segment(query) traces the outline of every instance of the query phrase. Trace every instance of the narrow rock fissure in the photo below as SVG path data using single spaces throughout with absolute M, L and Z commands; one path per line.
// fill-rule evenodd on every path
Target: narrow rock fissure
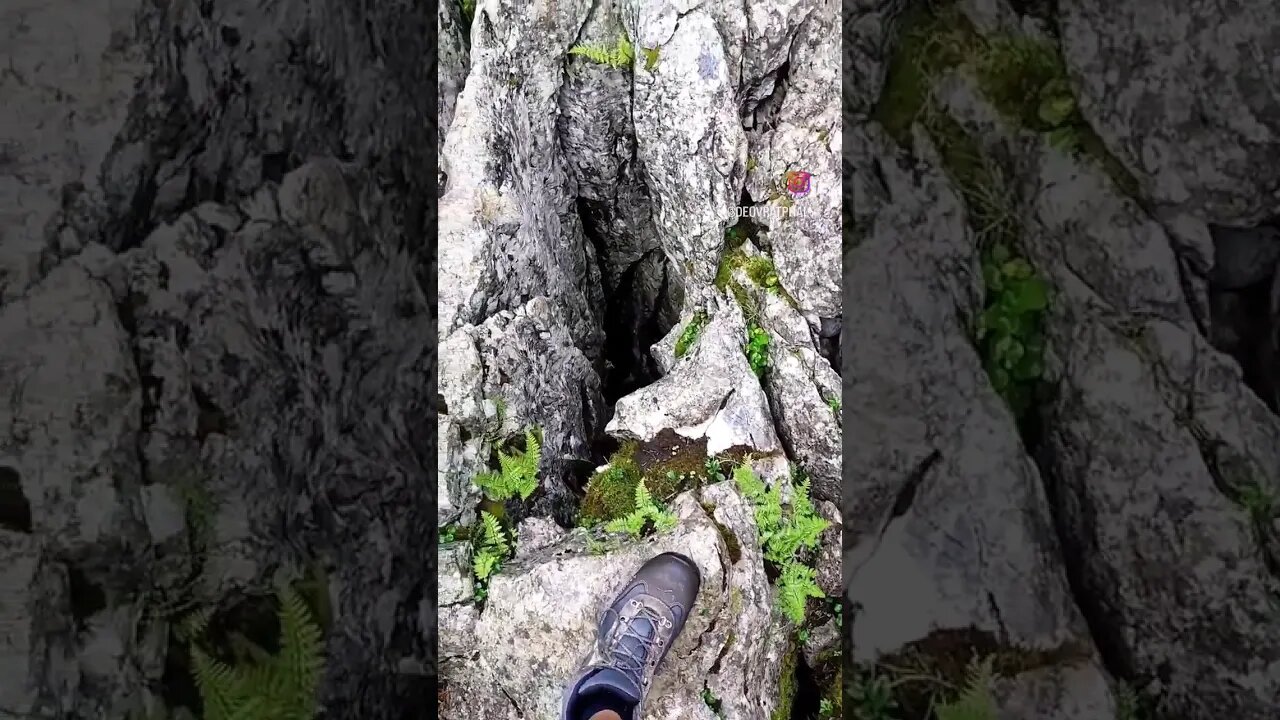
M 794 682 L 795 692 L 790 716 L 791 720 L 810 720 L 819 716 L 820 704 L 825 691 L 816 671 L 810 667 L 802 652 L 797 651 Z
M 1088 496 L 1081 493 L 1072 499 L 1078 503 L 1082 521 L 1072 523 L 1063 510 L 1068 501 L 1063 495 L 1068 485 L 1058 477 L 1054 452 L 1046 436 L 1047 402 L 1031 411 L 1018 429 L 1028 456 L 1036 464 L 1047 499 L 1047 506 L 1073 603 L 1080 612 L 1106 671 L 1113 677 L 1136 686 L 1133 659 L 1122 643 L 1122 628 L 1111 619 L 1101 595 L 1090 587 L 1085 568 L 1086 558 L 1095 553 L 1093 548 L 1086 547 L 1087 538 L 1081 535 L 1096 524 Z
M 649 351 L 650 347 L 662 339 L 675 324 L 670 308 L 671 294 L 669 264 L 661 247 L 646 251 L 623 271 L 612 287 L 608 280 L 607 270 L 611 256 L 597 217 L 607 216 L 609 210 L 593 207 L 597 204 L 579 197 L 577 204 L 584 234 L 594 248 L 602 279 L 602 289 L 606 305 L 601 329 L 604 336 L 604 363 L 602 381 L 605 403 L 611 407 L 619 399 L 657 380 L 661 374 Z M 656 274 L 660 277 L 660 285 L 648 300 L 643 285 L 646 271 L 649 278 Z
M 1235 359 L 1242 369 L 1245 383 L 1273 412 L 1280 412 L 1280 374 L 1277 370 L 1274 329 L 1276 320 L 1271 311 L 1273 280 L 1268 278 L 1237 289 L 1227 289 L 1210 286 L 1211 328 L 1210 340 L 1215 347 Z

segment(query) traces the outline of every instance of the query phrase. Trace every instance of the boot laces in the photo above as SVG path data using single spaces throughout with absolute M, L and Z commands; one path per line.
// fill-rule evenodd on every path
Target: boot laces
M 617 669 L 634 682 L 637 688 L 644 688 L 650 680 L 646 676 L 646 668 L 655 665 L 658 651 L 664 644 L 662 629 L 672 628 L 672 623 L 648 605 L 633 599 L 629 603 L 635 612 L 634 617 L 621 628 L 619 637 L 614 647 L 613 663 Z M 641 619 L 649 621 L 650 633 L 642 632 L 640 623 Z

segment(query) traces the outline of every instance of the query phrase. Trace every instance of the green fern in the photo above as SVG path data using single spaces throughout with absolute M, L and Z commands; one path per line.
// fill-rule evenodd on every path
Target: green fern
M 580 55 L 598 64 L 602 64 L 614 68 L 630 67 L 633 63 L 635 58 L 633 46 L 625 35 L 620 35 L 615 45 L 611 46 L 603 44 L 579 44 L 569 50 L 569 55 Z
M 518 495 L 521 500 L 527 500 L 538 487 L 537 474 L 541 459 L 541 446 L 535 427 L 525 431 L 526 447 L 523 452 L 515 454 L 499 453 L 499 472 L 486 472 L 476 476 L 473 481 L 491 500 L 504 501 Z
M 323 634 L 300 595 L 291 588 L 285 587 L 279 593 L 280 652 L 273 656 L 257 648 L 260 661 L 244 665 L 232 665 L 210 655 L 195 638 L 205 634 L 210 613 L 206 610 L 193 614 L 183 625 L 183 632 L 191 635 L 191 657 L 194 679 L 202 700 L 204 720 L 312 720 L 316 713 L 316 691 L 323 669 Z
M 829 523 L 818 515 L 809 495 L 809 480 L 805 478 L 793 487 L 790 514 L 784 513 L 780 483 L 769 488 L 746 464 L 734 469 L 735 482 L 742 493 L 753 503 L 758 532 L 767 560 L 781 566 L 791 562 L 802 548 L 815 548 Z
M 796 562 L 790 562 L 783 567 L 778 583 L 778 605 L 783 614 L 798 625 L 804 622 L 806 606 L 808 598 L 825 598 L 825 595 L 817 585 L 814 570 Z
M 996 720 L 998 712 L 991 688 L 994 677 L 993 668 L 993 658 L 989 657 L 985 660 L 973 662 L 970 666 L 966 683 L 960 694 L 955 700 L 938 706 L 935 711 L 937 720 Z
M 797 560 L 800 552 L 803 548 L 816 548 L 829 523 L 818 515 L 809 494 L 810 482 L 800 471 L 794 474 L 789 513 L 783 509 L 781 482 L 768 486 L 747 464 L 736 467 L 733 474 L 736 487 L 753 504 L 757 530 L 766 560 L 779 567 L 778 604 L 781 612 L 797 624 L 804 623 L 806 599 L 826 597 L 816 584 L 814 571 Z
M 496 517 L 487 511 L 481 511 L 481 526 L 475 543 L 472 562 L 475 579 L 475 596 L 477 600 L 483 600 L 487 597 L 489 580 L 501 567 L 502 562 L 510 555 L 512 549 L 508 541 L 507 532 Z
M 643 479 L 637 485 L 635 492 L 635 510 L 623 517 L 613 520 L 606 524 L 605 529 L 609 532 L 624 532 L 634 537 L 640 537 L 648 523 L 652 522 L 657 531 L 665 532 L 675 527 L 677 520 L 674 514 L 668 512 L 656 503 L 646 486 Z

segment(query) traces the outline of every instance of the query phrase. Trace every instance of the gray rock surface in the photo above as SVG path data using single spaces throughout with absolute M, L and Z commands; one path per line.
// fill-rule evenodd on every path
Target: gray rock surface
M 1154 203 L 1175 206 L 1208 221 L 1237 226 L 1250 225 L 1280 212 L 1280 94 L 1272 79 L 1277 67 L 1274 49 L 1280 29 L 1280 8 L 1268 0 L 1190 1 L 1175 8 L 1159 2 L 1112 3 L 1106 0 L 1066 0 L 1058 4 L 1064 54 L 1076 83 L 1083 113 L 1109 146 L 1141 180 L 1144 194 Z
M 751 508 L 724 482 L 674 499 L 678 527 L 642 542 L 588 541 L 572 513 L 583 481 L 608 458 L 596 454 L 605 437 L 644 444 L 672 431 L 689 439 L 695 454 L 754 451 L 750 464 L 764 481 L 789 487 L 792 462 L 811 472 L 817 497 L 837 498 L 838 425 L 828 401 L 837 394 L 836 372 L 822 355 L 818 329 L 839 327 L 840 306 L 835 280 L 835 154 L 839 141 L 835 92 L 835 3 L 795 0 L 786 3 L 575 2 L 499 12 L 479 3 L 468 75 L 443 146 L 449 187 L 441 202 L 441 398 L 439 522 L 472 523 L 481 498 L 470 480 L 487 465 L 494 443 L 536 423 L 545 433 L 540 487 L 528 502 L 506 502 L 507 520 L 517 528 L 514 554 L 491 580 L 482 606 L 464 599 L 441 610 L 442 716 L 546 717 L 555 712 L 564 682 L 589 651 L 602 605 L 644 559 L 667 547 L 691 554 L 705 570 L 701 609 L 681 638 L 647 706 L 645 718 L 713 718 L 712 696 L 722 718 L 790 717 L 781 692 L 804 661 L 794 624 L 774 611 L 777 591 L 766 572 Z M 778 145 L 777 162 L 807 161 L 826 181 L 812 199 L 824 212 L 779 230 L 773 250 L 802 307 L 769 308 L 768 331 L 778 336 L 777 372 L 758 377 L 745 357 L 749 322 L 733 293 L 717 286 L 726 229 L 737 221 L 746 181 L 747 127 Z M 567 52 L 572 44 L 612 45 L 622 32 L 632 40 L 636 62 L 613 68 Z M 839 590 L 838 529 L 827 533 L 816 561 L 824 588 Z M 784 97 L 795 122 L 775 132 L 755 125 L 755 118 L 777 111 Z M 680 358 L 674 352 L 694 316 L 707 320 Z M 827 663 L 839 634 L 829 630 L 822 652 Z M 457 584 L 452 564 L 441 583 Z M 810 143 L 820 124 L 827 137 Z
M 805 317 L 837 317 L 840 313 L 839 255 L 840 217 L 840 166 L 837 151 L 841 146 L 840 109 L 829 99 L 838 93 L 840 79 L 838 19 L 832 0 L 824 0 L 798 29 L 788 60 L 790 71 L 773 92 L 780 97 L 776 119 L 751 138 L 749 156 L 755 161 L 748 175 L 747 189 L 760 212 L 759 221 L 767 228 L 779 280 L 797 302 Z M 809 194 L 795 199 L 779 190 L 789 169 L 811 173 Z M 771 192 L 777 193 L 777 200 L 769 197 Z
M 742 351 L 746 338 L 746 325 L 736 302 L 722 297 L 698 341 L 664 378 L 620 400 L 605 430 L 611 435 L 623 439 L 650 440 L 663 430 L 673 430 L 687 438 L 707 438 L 707 451 L 710 456 L 728 449 L 742 446 L 767 454 L 781 450 L 766 396 Z
M 674 531 L 624 546 L 604 556 L 589 553 L 582 530 L 513 562 L 490 582 L 490 598 L 480 614 L 471 642 L 472 654 L 449 673 L 448 698 L 440 710 L 442 718 L 471 718 L 478 712 L 497 718 L 555 717 L 564 685 L 594 647 L 598 615 L 645 560 L 662 551 L 680 551 L 695 561 L 702 574 L 702 588 L 687 625 L 657 676 L 647 703 L 645 718 L 715 718 L 701 696 L 705 687 L 724 701 L 720 715 L 731 719 L 768 717 L 777 701 L 779 631 L 773 626 L 771 589 L 764 572 L 751 509 L 732 487 L 723 484 L 705 489 L 700 499 L 686 493 L 671 504 L 680 522 Z M 717 524 L 738 541 L 738 556 L 732 555 Z
M 929 154 L 923 134 L 916 137 L 923 157 L 911 160 L 885 139 L 874 124 L 860 129 L 883 184 L 883 200 L 873 198 L 867 235 L 845 258 L 848 307 L 858 309 L 846 331 L 842 352 L 850 381 L 844 386 L 845 426 L 860 441 L 845 454 L 844 525 L 846 594 L 855 614 L 849 619 L 853 658 L 873 662 L 920 643 L 926 648 L 949 630 L 990 637 L 993 643 L 1060 654 L 1087 673 L 1097 657 L 1083 619 L 1072 600 L 1039 475 L 1019 441 L 1009 412 L 988 384 L 979 359 L 966 337 L 966 321 L 976 310 L 977 248 L 964 221 L 964 207 Z M 929 241 L 903 244 L 904 236 Z M 1018 674 L 1019 682 L 1039 682 Z
M 320 700 L 339 716 L 388 717 L 403 703 L 426 702 L 426 678 L 395 672 L 402 664 L 430 666 L 435 642 L 418 606 L 436 568 L 419 554 L 431 541 L 425 461 L 432 443 L 427 422 L 434 401 L 426 235 L 421 205 L 431 186 L 427 83 L 430 19 L 424 6 L 399 1 L 372 8 L 286 1 L 266 3 L 76 5 L 19 3 L 5 6 L 0 148 L 0 374 L 6 400 L 0 408 L 0 484 L 17 487 L 27 511 L 11 528 L 5 514 L 0 700 L 6 712 L 54 717 L 122 717 L 158 708 L 168 656 L 170 621 L 192 602 L 227 611 L 240 597 L 268 592 L 278 571 L 297 575 L 306 564 L 325 568 L 333 610 Z M 218 501 L 197 515 L 205 532 L 183 522 L 196 495 Z M 213 546 L 198 556 L 189 551 L 196 534 Z
M 1238 365 L 1209 346 L 1197 327 L 1182 290 L 1173 242 L 1135 203 L 1121 194 L 1098 166 L 1062 154 L 1037 135 L 1009 131 L 968 85 L 954 82 L 947 91 L 948 108 L 980 138 L 986 153 L 1010 159 L 1010 206 L 1034 232 L 1026 235 L 1025 250 L 1054 288 L 1046 328 L 1056 397 L 1038 410 L 1044 433 L 1039 458 L 1060 532 L 1065 557 L 1082 605 L 1114 670 L 1149 683 L 1162 717 L 1209 717 L 1225 708 L 1239 717 L 1262 718 L 1274 713 L 1280 694 L 1280 648 L 1275 641 L 1275 615 L 1267 609 L 1280 584 L 1266 558 L 1274 554 L 1272 537 L 1258 531 L 1247 507 L 1249 492 L 1276 495 L 1280 420 L 1244 385 Z

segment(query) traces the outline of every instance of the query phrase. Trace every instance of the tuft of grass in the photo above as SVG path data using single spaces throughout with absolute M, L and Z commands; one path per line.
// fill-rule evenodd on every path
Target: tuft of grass
M 841 400 L 837 397 L 830 397 L 826 402 L 833 414 L 839 417 L 841 413 Z
M 569 54 L 582 56 L 596 63 L 615 68 L 631 67 L 635 59 L 634 47 L 625 34 L 620 34 L 615 44 L 611 46 L 603 44 L 582 44 L 574 46 L 569 50 Z
M 474 19 L 474 17 L 476 6 L 476 0 L 461 0 L 460 4 L 463 17 L 468 28 L 469 28 Z
M 771 293 L 777 295 L 787 301 L 793 308 L 798 304 L 782 285 L 778 276 L 775 265 L 772 259 L 764 255 L 745 258 L 742 262 L 742 268 L 751 281 Z
M 675 345 L 674 350 L 674 354 L 676 358 L 682 358 L 687 352 L 691 348 L 695 345 L 700 337 L 701 333 L 708 321 L 708 317 L 705 312 L 699 311 L 693 317 L 682 332 Z

